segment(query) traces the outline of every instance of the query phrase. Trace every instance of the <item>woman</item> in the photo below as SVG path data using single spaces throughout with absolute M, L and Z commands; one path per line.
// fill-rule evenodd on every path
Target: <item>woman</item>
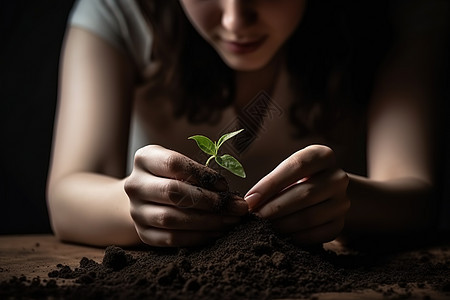
M 269 218 L 281 233 L 290 235 L 299 244 L 323 243 L 335 239 L 344 232 L 355 233 L 397 234 L 429 229 L 433 225 L 435 206 L 432 196 L 435 187 L 432 126 L 433 106 L 428 104 L 432 95 L 438 44 L 432 36 L 420 35 L 433 47 L 425 48 L 422 40 L 408 36 L 395 44 L 377 74 L 369 103 L 365 103 L 362 93 L 348 93 L 352 77 L 347 71 L 351 65 L 352 29 L 342 30 L 346 24 L 341 17 L 349 7 L 338 6 L 330 1 L 244 1 L 236 0 L 124 1 L 80 0 L 74 9 L 63 52 L 58 116 L 48 188 L 48 203 L 54 232 L 60 239 L 95 245 L 147 243 L 156 246 L 190 246 L 202 244 L 223 234 L 250 210 L 263 218 Z M 248 176 L 245 180 L 222 174 L 227 177 L 208 189 L 198 187 L 201 172 L 217 173 L 193 160 L 204 162 L 195 144 L 186 138 L 199 133 L 217 139 L 221 133 L 241 127 L 246 129 L 240 144 L 229 147 L 245 167 Z M 220 192 L 229 189 L 240 191 L 244 198 L 236 197 L 223 213 L 214 212 Z M 139 138 L 129 138 L 129 124 L 132 119 L 134 136 L 139 133 L 145 145 L 136 151 L 131 174 L 126 171 L 128 149 Z

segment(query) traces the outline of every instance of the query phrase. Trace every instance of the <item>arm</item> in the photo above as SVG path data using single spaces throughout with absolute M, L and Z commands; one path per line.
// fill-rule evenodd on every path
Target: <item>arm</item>
M 369 116 L 368 147 L 368 179 L 351 175 L 348 192 L 352 205 L 347 218 L 347 229 L 351 232 L 394 233 L 414 232 L 418 230 L 425 230 L 436 225 L 437 209 L 437 169 L 439 149 L 437 149 L 440 129 L 439 124 L 440 118 L 439 105 L 443 83 L 442 76 L 448 56 L 448 20 L 449 6 L 446 1 L 411 1 L 407 3 L 398 2 L 394 20 L 396 27 L 397 39 L 386 62 L 382 68 L 376 85 Z
M 248 207 L 241 197 L 231 197 L 226 205 L 221 205 L 223 198 L 216 192 L 227 190 L 228 186 L 218 173 L 180 154 L 156 145 L 149 145 L 136 152 L 133 171 L 130 176 L 125 178 L 126 156 L 133 85 L 133 70 L 124 55 L 94 35 L 80 29 L 72 28 L 69 32 L 64 52 L 60 100 L 51 171 L 48 186 L 48 202 L 53 229 L 59 239 L 94 245 L 128 245 L 143 242 L 156 246 L 190 246 L 202 244 L 221 235 L 240 220 L 240 216 L 247 213 Z M 203 176 L 217 179 L 217 185 L 205 186 Z M 223 212 L 216 209 L 223 206 Z
M 369 114 L 368 151 L 368 179 L 351 175 L 348 192 L 352 205 L 347 218 L 347 230 L 352 231 L 366 231 L 376 233 L 397 233 L 424 230 L 434 225 L 436 214 L 436 201 L 434 192 L 436 187 L 435 168 L 436 147 L 437 117 L 437 86 L 440 60 L 443 47 L 436 36 L 430 35 L 400 40 L 380 73 Z
M 59 104 L 50 172 L 48 183 L 48 204 L 52 227 L 57 237 L 64 240 L 96 245 L 119 244 L 125 245 L 139 242 L 129 211 L 129 200 L 123 189 L 126 164 L 126 156 L 130 113 L 132 101 L 133 77 L 133 69 L 125 56 L 107 43 L 89 32 L 74 27 L 69 29 L 63 52 L 60 85 Z
M 325 242 L 337 238 L 342 230 L 345 234 L 368 234 L 387 235 L 409 234 L 427 230 L 435 226 L 436 208 L 435 191 L 436 187 L 435 168 L 436 145 L 437 89 L 440 71 L 439 67 L 444 56 L 445 33 L 441 32 L 422 32 L 422 34 L 401 34 L 379 74 L 369 112 L 367 150 L 368 148 L 368 172 L 367 177 L 344 173 L 334 162 L 332 150 L 322 146 L 311 146 L 294 153 L 253 187 L 245 196 L 250 208 L 263 217 L 271 219 L 274 225 L 282 232 L 290 234 L 298 243 L 307 244 Z
M 277 229 L 292 236 L 295 241 L 301 244 L 311 244 L 327 242 L 339 236 L 342 230 L 345 237 L 370 234 L 385 235 L 411 234 L 431 228 L 435 219 L 436 212 L 434 198 L 433 146 L 430 105 L 424 101 L 426 88 L 421 84 L 422 94 L 415 90 L 406 89 L 402 98 L 395 91 L 401 87 L 400 82 L 388 77 L 384 74 L 389 86 L 392 82 L 395 89 L 376 95 L 376 103 L 372 108 L 369 127 L 368 156 L 369 171 L 368 178 L 346 173 L 336 165 L 333 151 L 329 147 L 313 145 L 300 150 L 290 156 L 256 184 L 247 194 L 245 198 L 252 210 L 262 217 L 270 219 Z

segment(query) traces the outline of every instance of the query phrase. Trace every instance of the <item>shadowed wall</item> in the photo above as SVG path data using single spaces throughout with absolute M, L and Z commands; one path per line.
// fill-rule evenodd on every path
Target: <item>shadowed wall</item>
M 54 115 L 57 96 L 57 79 L 59 55 L 68 13 L 74 0 L 15 0 L 0 2 L 0 102 L 1 153 L 0 158 L 0 234 L 11 233 L 21 233 L 50 232 L 45 196 L 45 185 L 50 153 Z

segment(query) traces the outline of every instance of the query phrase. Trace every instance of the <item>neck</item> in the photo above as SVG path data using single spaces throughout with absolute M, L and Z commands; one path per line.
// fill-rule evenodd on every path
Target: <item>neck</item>
M 280 68 L 282 64 L 282 60 L 280 55 L 276 55 L 266 66 L 258 70 L 252 71 L 242 71 L 236 72 L 236 105 L 238 109 L 243 107 L 250 101 L 260 92 L 264 90 L 270 94 L 272 94 L 274 88 L 277 81 Z

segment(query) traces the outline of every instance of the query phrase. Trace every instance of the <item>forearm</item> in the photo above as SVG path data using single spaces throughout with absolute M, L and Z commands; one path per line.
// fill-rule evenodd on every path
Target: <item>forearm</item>
M 129 201 L 124 189 L 124 180 L 101 175 L 86 173 L 75 173 L 50 182 L 48 190 L 48 203 L 51 222 L 55 235 L 62 240 L 92 245 L 103 246 L 112 244 L 119 245 L 132 245 L 140 242 L 129 212 Z
M 379 235 L 406 234 L 426 230 L 433 226 L 436 214 L 436 206 L 433 188 L 431 184 L 422 180 L 413 178 L 405 178 L 393 180 L 381 181 L 376 181 L 354 175 L 349 175 L 349 183 L 347 193 L 351 202 L 351 206 L 346 221 L 345 232 L 360 234 L 375 234 Z

